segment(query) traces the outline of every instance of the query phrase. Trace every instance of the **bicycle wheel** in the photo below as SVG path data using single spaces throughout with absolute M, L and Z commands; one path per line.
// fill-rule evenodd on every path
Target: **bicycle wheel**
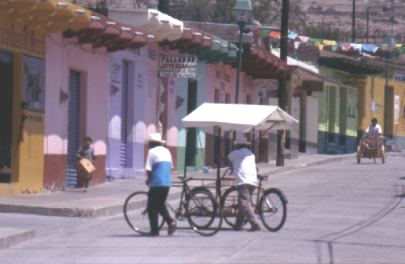
M 149 219 L 147 211 L 147 205 L 148 193 L 141 191 L 130 194 L 125 201 L 123 210 L 125 219 L 128 225 L 135 231 L 141 234 L 146 234 L 150 233 L 150 228 Z
M 199 234 L 205 236 L 211 236 L 217 233 L 222 223 L 222 215 L 220 212 L 218 204 L 215 199 L 213 195 L 209 190 L 205 188 L 198 187 L 191 190 L 187 197 L 185 207 L 186 213 L 186 217 L 192 229 Z
M 265 227 L 270 231 L 275 232 L 279 230 L 284 224 L 286 219 L 287 213 L 287 209 L 286 205 L 287 201 L 284 197 L 283 193 L 279 189 L 273 188 L 265 190 L 260 200 L 259 209 L 259 214 L 262 222 Z
M 150 233 L 150 226 L 147 208 L 148 192 L 144 191 L 138 191 L 140 192 L 135 192 L 129 195 L 125 201 L 123 209 L 125 219 L 128 225 L 135 231 L 140 234 L 145 235 Z M 159 225 L 159 229 L 163 228 L 164 222 L 162 218 Z
M 221 203 L 222 213 L 224 220 L 227 224 L 233 228 L 235 228 L 237 216 L 238 214 L 238 194 L 237 189 L 234 185 L 225 191 L 221 199 Z

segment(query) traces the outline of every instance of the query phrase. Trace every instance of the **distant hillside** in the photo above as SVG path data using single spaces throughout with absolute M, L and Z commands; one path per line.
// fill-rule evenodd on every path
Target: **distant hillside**
M 391 26 L 393 26 L 393 35 L 398 43 L 405 43 L 405 0 L 369 0 L 369 34 L 370 42 L 381 42 L 383 37 L 391 36 Z M 321 24 L 327 24 L 336 29 L 341 31 L 341 38 L 351 40 L 352 0 L 303 0 L 303 8 L 306 12 L 306 17 L 307 25 L 314 27 L 320 27 Z M 367 6 L 364 0 L 356 0 L 356 34 L 357 42 L 365 41 L 366 35 L 366 14 Z

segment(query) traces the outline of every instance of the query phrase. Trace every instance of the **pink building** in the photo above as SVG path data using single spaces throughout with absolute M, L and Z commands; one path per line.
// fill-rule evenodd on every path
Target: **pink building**
M 144 32 L 131 26 L 116 22 L 96 13 L 91 13 L 91 22 L 87 27 L 78 31 L 69 30 L 62 33 L 49 34 L 46 39 L 46 76 L 45 123 L 45 165 L 44 186 L 50 188 L 60 188 L 66 186 L 77 186 L 76 153 L 81 144 L 84 137 L 89 135 L 92 139 L 96 157 L 95 164 L 97 170 L 93 174 L 92 184 L 104 183 L 106 179 L 106 164 L 108 129 L 109 96 L 114 93 L 114 87 L 109 85 L 109 53 L 129 48 L 136 49 L 146 44 L 147 36 Z
M 108 81 L 107 77 L 108 67 L 108 58 L 106 48 L 95 49 L 90 45 L 81 45 L 62 38 L 61 33 L 47 35 L 46 44 L 46 76 L 45 147 L 45 172 L 44 183 L 45 187 L 58 187 L 76 184 L 76 174 L 75 170 L 76 152 L 79 147 L 84 136 L 88 135 L 93 138 L 94 147 L 96 156 L 95 164 L 97 169 L 93 176 L 92 183 L 100 183 L 105 181 L 105 168 L 107 129 L 107 115 Z

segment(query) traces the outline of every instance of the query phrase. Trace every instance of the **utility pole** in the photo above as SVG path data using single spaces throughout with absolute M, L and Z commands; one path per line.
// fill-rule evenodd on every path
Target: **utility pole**
M 353 0 L 352 5 L 353 3 L 352 10 L 352 43 L 355 43 L 356 39 L 356 20 L 355 22 L 356 16 L 356 0 Z
M 158 3 L 155 3 L 158 1 L 153 0 L 155 1 L 151 1 L 152 5 L 156 5 L 157 4 L 158 8 L 158 10 L 162 12 L 167 14 L 168 12 L 169 14 L 169 1 L 167 0 L 159 0 Z
M 393 38 L 394 36 L 394 0 L 391 0 L 391 16 L 390 20 L 391 24 L 391 36 L 389 37 Z
M 366 43 L 369 44 L 369 23 L 370 11 L 369 6 L 367 6 L 366 13 Z
M 388 48 L 387 50 L 385 60 L 386 58 L 385 80 L 384 103 L 384 131 L 383 131 L 385 136 L 392 137 L 392 131 L 390 130 L 391 126 L 390 124 L 393 120 L 390 120 L 389 111 L 390 113 L 389 107 L 392 106 L 392 102 L 389 101 L 393 99 L 388 95 L 391 94 L 392 89 L 389 84 L 390 74 L 390 61 L 388 60 L 393 60 L 393 50 L 395 46 L 394 31 L 394 2 L 395 1 L 391 0 L 391 19 L 390 17 L 391 25 L 391 30 L 389 39 L 388 44 Z
M 281 27 L 281 31 L 280 54 L 280 58 L 283 62 L 287 63 L 288 48 L 288 38 L 289 6 L 289 0 L 282 0 L 282 6 Z M 287 75 L 285 72 L 282 77 L 281 75 L 278 80 L 278 103 L 280 108 L 284 110 L 286 109 L 287 85 Z M 285 134 L 285 130 L 278 130 L 277 133 L 277 153 L 276 166 L 284 166 L 284 162 Z

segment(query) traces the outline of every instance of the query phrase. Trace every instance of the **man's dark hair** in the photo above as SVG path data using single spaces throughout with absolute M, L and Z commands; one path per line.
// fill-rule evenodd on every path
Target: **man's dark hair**
M 89 136 L 85 136 L 83 141 L 85 142 L 88 141 L 93 142 L 92 138 Z
M 161 142 L 153 141 L 149 141 L 148 143 L 148 147 L 151 148 L 158 147 L 156 146 L 160 146 L 163 144 Z
M 378 122 L 377 118 L 372 118 L 371 121 L 373 123 L 377 123 Z
M 250 149 L 251 145 L 248 143 L 236 143 L 235 145 L 235 149 L 240 149 L 245 148 Z

